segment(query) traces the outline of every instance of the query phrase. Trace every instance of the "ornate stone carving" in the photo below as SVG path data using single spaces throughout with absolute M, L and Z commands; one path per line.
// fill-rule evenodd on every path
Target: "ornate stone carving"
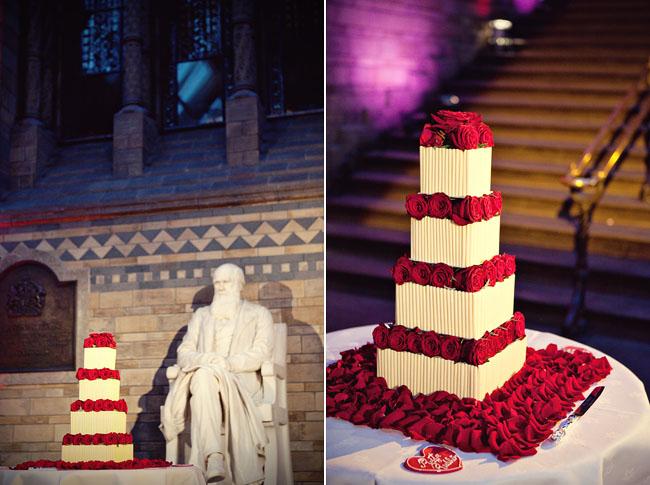
M 7 312 L 10 317 L 33 316 L 41 316 L 45 304 L 46 292 L 44 288 L 39 284 L 29 279 L 23 279 L 9 288 L 6 305 Z

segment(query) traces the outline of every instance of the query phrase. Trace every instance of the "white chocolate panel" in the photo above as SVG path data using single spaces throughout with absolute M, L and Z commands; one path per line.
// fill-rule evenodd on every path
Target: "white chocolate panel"
M 417 261 L 423 261 L 431 263 L 444 263 L 456 267 L 466 267 L 479 264 L 499 253 L 500 216 L 496 216 L 488 220 L 477 222 L 463 226 L 456 225 L 451 220 L 426 217 L 421 220 L 411 219 L 411 258 Z
M 420 193 L 431 194 L 441 192 L 451 197 L 463 197 L 470 195 L 478 197 L 490 193 L 491 175 L 491 161 L 492 147 L 465 150 L 430 147 L 420 147 Z
M 437 357 L 428 357 L 424 355 L 407 352 L 399 352 L 389 349 L 378 349 L 377 360 L 377 375 L 385 378 L 388 386 L 392 388 L 402 385 L 406 385 L 414 395 L 420 393 L 429 394 L 436 391 L 441 390 L 454 394 L 461 398 L 470 397 L 477 399 L 483 399 L 486 395 L 504 384 L 510 377 L 521 369 L 525 361 L 526 353 L 526 338 L 513 342 L 483 365 L 475 366 L 461 362 L 455 362 Z
M 124 444 L 120 445 L 62 445 L 62 460 L 67 462 L 90 461 L 108 461 L 112 460 L 116 462 L 131 460 L 133 459 L 133 444 Z
M 116 361 L 116 349 L 105 347 L 95 347 L 91 348 L 84 348 L 84 368 L 89 369 L 100 369 L 104 368 L 115 369 Z
M 95 400 L 102 399 L 119 400 L 120 392 L 120 381 L 116 379 L 108 379 L 104 380 L 100 379 L 91 380 L 83 379 L 79 381 L 79 399 L 84 400 L 88 399 Z
M 510 319 L 514 312 L 514 300 L 515 274 L 498 283 L 493 287 L 487 286 L 479 291 L 471 293 L 447 288 L 439 288 L 431 286 L 423 286 L 413 283 L 396 284 L 396 314 L 395 323 L 411 328 L 417 327 L 423 330 L 432 330 L 438 333 L 457 336 L 463 338 L 479 338 L 487 331 L 492 330 Z
M 126 413 L 117 411 L 94 411 L 86 412 L 82 410 L 71 412 L 71 434 L 92 434 L 99 433 L 103 434 L 112 432 L 119 433 L 126 433 Z

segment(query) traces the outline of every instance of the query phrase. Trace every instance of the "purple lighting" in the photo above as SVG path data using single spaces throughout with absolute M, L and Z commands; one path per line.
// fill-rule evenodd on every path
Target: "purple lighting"
M 328 87 L 332 86 L 336 92 L 335 99 L 331 99 L 328 108 L 348 112 L 363 113 L 375 129 L 384 129 L 398 122 L 402 116 L 418 108 L 425 93 L 439 82 L 439 58 L 446 42 L 444 29 L 450 27 L 440 13 L 434 7 L 416 13 L 410 8 L 392 2 L 330 1 L 328 5 L 328 79 Z

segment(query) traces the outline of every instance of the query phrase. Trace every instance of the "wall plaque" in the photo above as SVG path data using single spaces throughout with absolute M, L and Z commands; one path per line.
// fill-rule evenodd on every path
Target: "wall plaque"
M 0 335 L 2 335 L 2 352 L 0 352 L 0 371 L 10 372 L 52 370 L 67 370 L 75 368 L 74 353 L 75 305 L 76 283 L 60 283 L 55 274 L 42 264 L 30 262 L 14 266 L 0 274 Z

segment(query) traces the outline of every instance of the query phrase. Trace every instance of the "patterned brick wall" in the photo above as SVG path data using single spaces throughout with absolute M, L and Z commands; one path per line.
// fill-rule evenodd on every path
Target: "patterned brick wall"
M 121 392 L 129 406 L 129 426 L 133 428 L 137 455 L 143 457 L 163 457 L 164 443 L 158 428 L 159 410 L 167 391 L 164 369 L 175 361 L 175 349 L 193 310 L 211 300 L 210 269 L 224 262 L 233 262 L 243 267 L 247 278 L 244 297 L 270 308 L 276 322 L 288 323 L 288 382 L 291 440 L 295 478 L 299 482 L 322 482 L 323 416 L 323 199 L 222 208 L 193 213 L 176 213 L 153 216 L 135 216 L 118 220 L 29 228 L 0 235 L 0 260 L 35 251 L 56 259 L 67 270 L 88 270 L 90 292 L 86 307 L 88 328 L 114 332 L 118 341 L 118 367 L 123 372 Z M 73 371 L 67 372 L 11 374 L 0 375 L 0 464 L 10 465 L 32 458 L 60 458 L 60 439 L 69 429 L 69 405 L 79 391 Z
M 465 0 L 328 0 L 327 5 L 327 164 L 328 180 L 360 145 L 376 138 L 380 131 L 394 125 L 403 116 L 420 107 L 426 96 L 436 89 L 474 56 L 478 43 L 477 35 L 481 17 L 488 14 L 490 3 Z

